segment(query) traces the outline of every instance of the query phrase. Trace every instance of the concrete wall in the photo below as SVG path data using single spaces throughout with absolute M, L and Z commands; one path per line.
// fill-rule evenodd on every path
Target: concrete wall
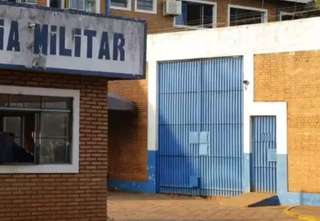
M 84 77 L 73 75 L 67 75 L 23 72 L 0 70 L 0 85 L 22 86 L 80 90 L 80 173 L 70 174 L 1 174 L 0 179 L 0 221 L 13 220 L 77 220 L 81 221 L 102 220 L 106 220 L 106 186 L 108 133 L 107 86 L 107 78 Z
M 157 151 L 157 121 L 158 117 L 157 86 L 158 82 L 157 73 L 157 63 L 161 61 L 243 55 L 244 59 L 244 79 L 250 81 L 244 93 L 244 162 L 243 191 L 247 193 L 250 189 L 249 156 L 251 152 L 250 130 L 251 132 L 250 117 L 260 115 L 269 115 L 277 117 L 277 151 L 278 161 L 277 170 L 278 194 L 282 204 L 291 205 L 303 204 L 308 205 L 320 205 L 320 198 L 317 174 L 319 172 L 315 158 L 311 157 L 317 150 L 315 137 L 317 133 L 315 129 L 317 120 L 316 105 L 317 99 L 313 97 L 316 92 L 317 82 L 314 76 L 317 68 L 316 59 L 320 45 L 318 38 L 320 34 L 320 27 L 316 25 L 320 22 L 320 17 L 293 21 L 211 30 L 152 35 L 148 39 L 148 99 L 149 103 L 148 128 L 148 151 Z M 258 54 L 267 54 L 288 53 L 283 55 L 276 55 L 272 57 Z M 306 110 L 308 108 L 303 118 L 298 111 Z M 300 99 L 294 98 L 295 93 L 301 93 Z M 311 50 L 315 52 L 297 52 Z M 306 179 L 300 176 L 305 173 Z M 309 82 L 313 81 L 311 89 Z M 256 97 L 254 101 L 254 88 Z M 310 194 L 304 192 L 314 192 Z

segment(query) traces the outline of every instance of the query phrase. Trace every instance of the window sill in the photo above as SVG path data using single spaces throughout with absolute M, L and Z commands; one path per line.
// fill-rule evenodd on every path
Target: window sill
M 0 165 L 0 174 L 42 174 L 69 173 L 79 173 L 79 165 L 73 164 L 63 164 L 57 165 L 53 164 L 49 165 L 32 165 L 28 164 L 22 165 L 11 165 L 5 164 L 7 165 Z
M 158 12 L 154 10 L 152 11 L 143 10 L 139 9 L 135 9 L 135 12 L 142 13 L 152 14 L 156 15 L 157 13 Z
M 131 11 L 131 7 L 127 8 L 112 6 L 110 6 L 110 9 L 117 10 L 130 11 Z
M 174 25 L 174 28 L 182 28 L 194 30 L 201 30 L 212 29 L 216 27 L 209 28 L 196 26 L 192 26 L 178 25 Z

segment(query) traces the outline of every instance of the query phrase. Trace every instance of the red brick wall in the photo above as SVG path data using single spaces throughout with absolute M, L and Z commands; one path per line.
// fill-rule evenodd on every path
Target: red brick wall
M 286 53 L 255 55 L 255 91 L 254 93 L 255 101 L 283 101 L 287 102 L 287 107 L 288 121 L 287 125 L 288 129 L 288 179 L 289 191 L 296 192 L 320 193 L 320 160 L 320 141 L 319 137 L 320 131 L 320 97 L 319 99 L 320 89 L 319 73 L 320 65 L 319 61 L 320 55 L 320 51 L 304 51 L 302 52 Z
M 125 113 L 110 113 L 109 140 L 109 149 L 108 160 L 109 164 L 108 171 L 108 178 L 122 180 L 143 181 L 147 181 L 147 121 L 148 109 L 147 86 L 147 80 L 130 80 L 126 81 L 109 81 L 108 87 L 110 92 L 113 92 L 135 103 L 138 107 L 138 111 L 136 115 Z
M 226 27 L 228 18 L 228 4 L 243 6 L 247 6 L 251 7 L 267 9 L 268 11 L 268 21 L 270 22 L 277 21 L 277 9 L 282 8 L 282 11 L 290 11 L 294 10 L 295 3 L 289 2 L 272 0 L 264 1 L 250 0 L 207 0 L 205 1 L 213 2 L 217 2 L 217 27 Z M 162 33 L 178 31 L 189 30 L 191 29 L 174 28 L 174 23 L 173 25 L 174 17 L 172 16 L 163 17 L 163 2 L 166 0 L 157 0 L 157 14 L 143 13 L 139 12 L 135 12 L 135 0 L 132 1 L 131 11 L 127 11 L 121 10 L 111 9 L 111 13 L 112 15 L 128 17 L 133 18 L 146 19 L 148 22 L 148 33 Z M 298 3 L 297 5 L 296 11 L 304 9 Z
M 108 129 L 107 90 L 107 79 L 103 78 L 89 77 L 84 77 L 73 75 L 68 75 L 37 73 L 28 73 L 0 70 L 0 85 L 9 85 L 39 87 L 47 87 L 69 89 L 79 89 L 81 93 L 80 102 L 80 174 L 26 174 L 6 175 L 0 174 L 0 221 L 23 220 L 60 221 L 65 220 L 72 221 L 106 221 L 106 188 Z

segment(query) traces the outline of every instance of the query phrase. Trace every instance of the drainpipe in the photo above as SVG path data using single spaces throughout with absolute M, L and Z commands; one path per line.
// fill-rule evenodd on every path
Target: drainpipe
M 111 0 L 107 0 L 106 4 L 107 2 L 106 7 L 106 14 L 109 15 L 110 15 L 110 10 Z

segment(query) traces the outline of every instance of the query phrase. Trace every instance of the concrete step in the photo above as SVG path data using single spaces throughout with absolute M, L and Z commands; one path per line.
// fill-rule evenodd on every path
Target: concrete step
M 276 194 L 261 193 L 252 192 L 250 193 L 246 193 L 235 197 L 224 199 L 218 202 L 222 205 L 228 206 L 247 207 L 269 206 L 275 205 L 279 205 L 279 200 Z

